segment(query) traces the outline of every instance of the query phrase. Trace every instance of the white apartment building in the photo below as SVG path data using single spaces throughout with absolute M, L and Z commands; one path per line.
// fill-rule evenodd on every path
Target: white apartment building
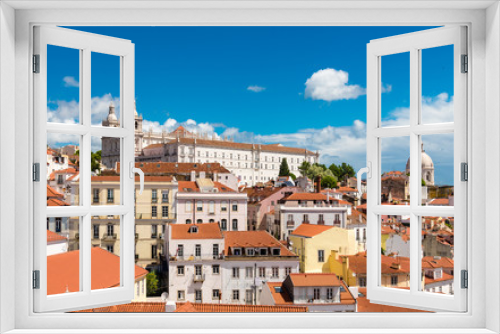
M 222 232 L 216 222 L 206 224 L 180 224 L 170 225 L 169 238 L 169 300 L 174 301 L 187 301 L 201 303 L 259 304 L 262 287 L 265 282 L 270 281 L 275 282 L 284 280 L 287 275 L 298 272 L 298 257 L 265 231 L 236 231 Z
M 356 312 L 356 300 L 343 281 L 339 280 L 337 275 L 329 273 L 296 273 L 288 276 L 283 282 L 273 283 L 269 282 L 265 286 L 262 293 L 261 300 L 261 305 L 286 305 L 307 306 L 309 312 Z
M 278 216 L 279 226 L 279 234 L 283 240 L 286 240 L 291 233 L 301 224 L 312 224 L 336 226 L 342 228 L 346 228 L 347 224 L 347 217 L 349 213 L 350 206 L 341 201 L 319 193 L 295 193 L 282 200 L 283 204 L 277 204 L 275 211 Z
M 226 186 L 219 182 L 215 182 L 207 178 L 202 173 L 201 178 L 197 178 L 196 181 L 178 181 L 177 204 L 177 224 L 208 223 L 219 222 L 223 231 L 245 231 L 247 228 L 247 194 L 238 192 Z

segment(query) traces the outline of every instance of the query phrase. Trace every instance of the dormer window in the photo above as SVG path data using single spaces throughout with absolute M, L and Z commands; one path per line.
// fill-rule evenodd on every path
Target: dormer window
M 197 233 L 198 231 L 198 227 L 196 226 L 191 226 L 189 229 L 189 233 Z
M 280 256 L 280 248 L 273 248 L 272 251 L 272 255 L 275 256 Z
M 253 256 L 255 255 L 255 251 L 254 248 L 247 248 L 246 251 L 246 255 L 249 256 Z
M 233 251 L 233 255 L 237 256 L 241 256 L 241 248 L 234 248 Z
M 267 256 L 268 252 L 267 253 L 267 248 L 261 248 L 260 251 L 260 255 L 263 256 Z

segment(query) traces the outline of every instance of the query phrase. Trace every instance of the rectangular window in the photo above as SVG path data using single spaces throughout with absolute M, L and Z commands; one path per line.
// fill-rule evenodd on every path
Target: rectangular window
M 266 268 L 264 267 L 259 267 L 259 277 L 261 278 L 265 278 L 266 276 Z
M 108 224 L 107 227 L 107 236 L 111 236 L 110 237 L 114 235 L 114 225 L 112 224 Z
M 235 301 L 239 301 L 239 290 L 232 290 L 232 300 Z
M 169 201 L 169 191 L 167 190 L 162 190 L 162 203 L 168 203 Z
M 248 278 L 253 278 L 253 267 L 246 267 L 245 270 L 245 277 Z
M 313 300 L 319 300 L 320 298 L 320 289 L 318 288 L 314 288 L 313 291 Z
M 285 276 L 287 276 L 292 273 L 292 268 L 290 267 L 285 267 Z
M 202 290 L 195 290 L 195 302 L 198 303 L 202 303 Z
M 108 252 L 113 253 L 114 251 L 114 246 L 112 245 L 107 245 L 106 248 Z
M 201 244 L 196 244 L 195 247 L 195 256 L 197 257 L 201 257 Z
M 154 224 L 152 225 L 151 226 L 151 238 L 157 238 L 157 235 L 158 225 Z
M 232 270 L 232 278 L 239 278 L 239 276 L 240 268 L 238 267 L 233 267 Z
M 254 290 L 248 289 L 247 288 L 245 295 L 245 300 L 246 304 L 250 304 L 248 305 L 254 304 L 253 291 Z
M 94 188 L 93 191 L 93 203 L 99 203 L 99 190 L 98 188 Z
M 107 189 L 107 202 L 110 203 L 114 203 L 114 190 L 112 189 Z
M 272 278 L 278 278 L 279 276 L 279 268 L 277 267 L 272 267 Z
M 151 248 L 151 255 L 152 253 L 151 257 L 152 259 L 156 259 L 158 255 L 157 250 L 157 245 L 152 245 Z
M 168 206 L 162 206 L 162 217 L 164 218 L 168 218 L 169 214 Z
M 237 219 L 233 219 L 232 222 L 232 230 L 234 231 L 238 231 L 238 221 Z
M 326 291 L 326 299 L 329 300 L 333 300 L 333 288 L 327 288 Z
M 185 291 L 183 290 L 178 290 L 177 293 L 177 300 L 181 301 L 185 300 Z
M 185 271 L 185 269 L 184 265 L 179 265 L 181 266 L 177 266 L 177 275 L 184 275 Z
M 198 212 L 202 212 L 203 210 L 203 201 L 196 201 L 197 211 Z
M 213 258 L 215 259 L 219 257 L 219 244 L 213 244 Z
M 155 218 L 157 217 L 157 208 L 156 206 L 152 206 L 152 217 Z
M 152 189 L 152 203 L 157 203 L 157 189 Z
M 227 210 L 227 208 L 228 202 L 223 200 L 222 202 L 221 200 L 221 210 L 222 212 L 226 212 Z
M 183 244 L 179 244 L 177 250 L 177 255 L 181 257 L 184 256 L 184 246 Z
M 185 211 L 188 212 L 192 212 L 192 208 L 193 202 L 189 200 L 185 202 Z
M 392 275 L 391 278 L 391 285 L 393 286 L 397 286 L 398 284 L 398 275 Z
M 232 211 L 238 211 L 238 202 L 234 201 L 232 203 Z
M 195 275 L 197 276 L 201 276 L 202 274 L 202 266 L 200 265 L 195 265 Z
M 55 232 L 60 233 L 62 229 L 62 218 L 57 217 L 56 219 L 55 217 Z
M 212 299 L 215 300 L 219 300 L 220 298 L 220 290 L 216 289 L 213 289 L 212 292 Z
M 93 226 L 93 238 L 95 239 L 99 239 L 99 225 L 95 224 Z
M 324 250 L 318 250 L 318 262 L 324 262 Z
M 215 274 L 219 274 L 220 272 L 220 265 L 212 265 L 212 273 Z
M 358 280 L 359 287 L 366 287 L 366 277 L 359 277 Z
M 214 214 L 215 212 L 215 202 L 213 201 L 209 201 L 208 213 L 210 214 Z

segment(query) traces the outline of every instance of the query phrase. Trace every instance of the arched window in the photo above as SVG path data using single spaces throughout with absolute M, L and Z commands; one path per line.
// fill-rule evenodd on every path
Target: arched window
M 202 223 L 202 219 L 197 219 L 197 224 L 201 224 Z
M 191 222 L 191 219 L 186 219 L 186 224 L 191 224 L 192 220 Z
M 135 128 L 137 131 L 138 127 L 138 123 L 136 120 L 135 124 Z

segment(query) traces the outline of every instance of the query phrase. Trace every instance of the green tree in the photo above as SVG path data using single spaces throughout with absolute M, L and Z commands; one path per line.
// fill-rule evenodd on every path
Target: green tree
M 296 179 L 296 175 L 292 173 L 291 172 L 289 176 L 293 179 L 291 180 L 295 181 Z
M 422 177 L 421 181 L 421 185 L 423 186 L 426 186 L 426 183 L 424 179 Z
M 288 164 L 286 158 L 283 158 L 283 159 L 280 165 L 279 176 L 289 176 L 290 174 L 290 172 Z
M 355 174 L 354 168 L 349 164 L 348 164 L 344 162 L 341 164 L 337 165 L 333 163 L 329 166 L 329 170 L 336 176 L 338 180 L 342 180 L 347 177 L 353 177 Z
M 298 168 L 302 176 L 305 177 L 307 176 L 307 172 L 311 165 L 308 161 L 303 161 L 299 168 Z
M 97 170 L 99 174 L 101 170 L 100 164 L 102 159 L 102 152 L 100 149 L 99 151 L 91 153 L 91 169 L 92 171 L 96 171 Z
M 336 187 L 337 185 L 336 179 L 332 176 L 326 175 L 323 177 L 322 178 L 321 183 L 321 187 L 324 188 L 329 188 L 331 189 Z
M 159 281 L 155 271 L 152 271 L 146 275 L 147 287 L 147 296 L 152 296 L 157 294 Z

